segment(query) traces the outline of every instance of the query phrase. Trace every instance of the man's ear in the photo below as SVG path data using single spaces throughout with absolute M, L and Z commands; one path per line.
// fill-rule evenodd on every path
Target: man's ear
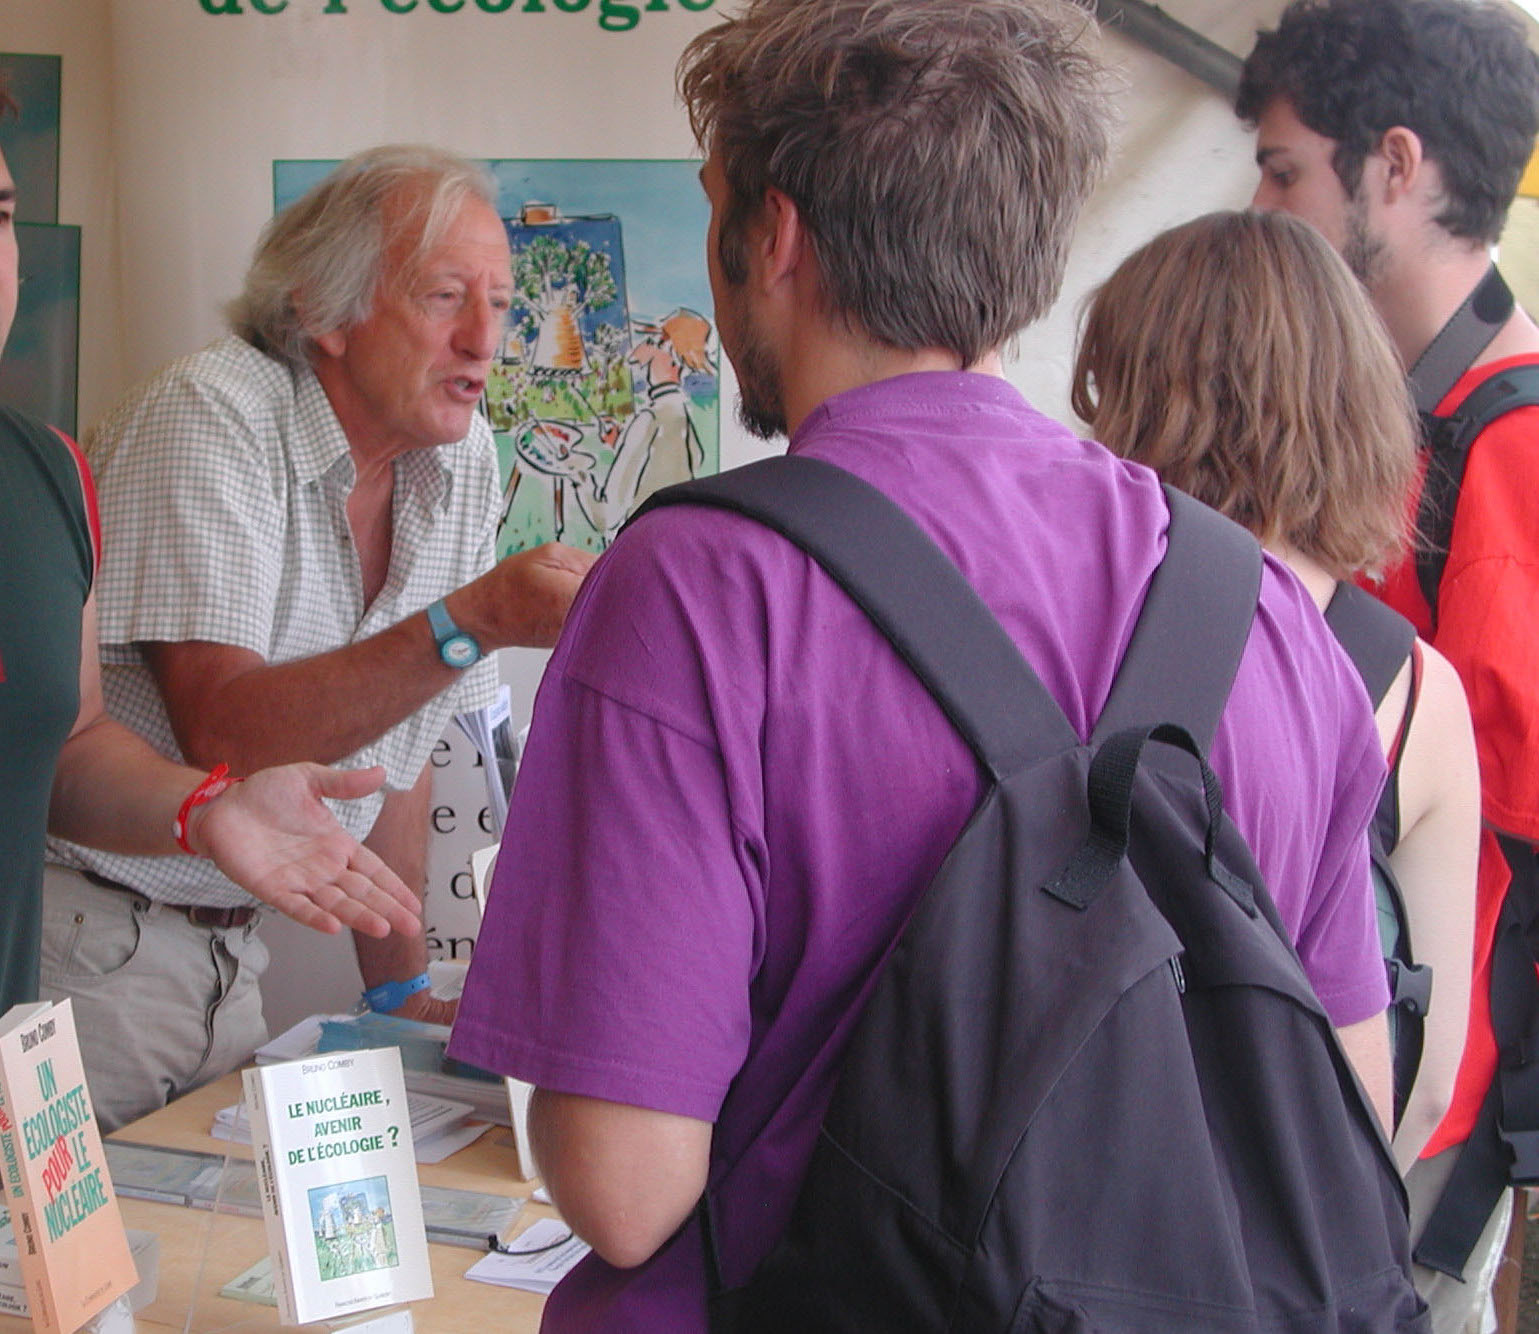
M 341 329 L 332 330 L 322 334 L 313 334 L 309 328 L 310 320 L 307 310 L 308 303 L 303 290 L 294 290 L 289 293 L 289 301 L 302 331 L 309 336 L 314 347 L 331 358 L 341 357 L 346 348 L 347 341 L 345 331 Z
M 337 329 L 313 337 L 312 341 L 321 352 L 332 358 L 338 358 L 342 356 L 348 343 L 344 330 Z
M 750 244 L 759 262 L 761 284 L 767 289 L 795 275 L 806 256 L 806 235 L 798 207 L 788 195 L 771 186 L 766 191 Z
M 1421 138 L 1416 132 L 1404 126 L 1392 126 L 1381 138 L 1376 153 L 1383 160 L 1385 168 L 1384 187 L 1387 199 L 1391 201 L 1425 184 L 1424 176 L 1427 163 Z

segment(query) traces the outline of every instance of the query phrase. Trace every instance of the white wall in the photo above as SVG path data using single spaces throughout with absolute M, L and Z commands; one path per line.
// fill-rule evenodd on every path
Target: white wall
M 1049 316 L 1024 334 L 1009 376 L 1039 408 L 1062 421 L 1075 422 L 1067 399 L 1077 322 L 1084 297 L 1131 251 L 1167 227 L 1214 209 L 1246 207 L 1256 182 L 1253 142 L 1221 95 L 1108 26 L 1102 29 L 1106 53 L 1121 76 L 1124 90 L 1119 99 L 1120 131 L 1107 176 L 1084 210 L 1059 301 Z M 1172 17 L 1241 57 L 1249 51 L 1258 28 L 1271 26 L 1286 0 L 1173 0 L 1160 6 Z

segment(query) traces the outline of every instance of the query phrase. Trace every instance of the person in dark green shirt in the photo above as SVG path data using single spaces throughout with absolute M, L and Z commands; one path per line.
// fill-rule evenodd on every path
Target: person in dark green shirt
M 102 710 L 91 582 L 99 543 L 89 471 L 68 437 L 17 412 L 0 410 L 0 820 L 0 1011 L 36 997 L 45 831 L 113 851 L 141 854 L 187 853 L 210 856 L 225 874 L 266 904 L 322 932 L 349 928 L 379 937 L 420 932 L 418 901 L 394 873 L 339 826 L 321 799 L 360 798 L 382 784 L 383 769 L 340 771 L 307 762 L 270 768 L 235 782 L 166 760 Z M 0 350 L 14 320 L 19 283 L 14 181 L 0 156 Z M 0 116 L 15 107 L 0 86 Z

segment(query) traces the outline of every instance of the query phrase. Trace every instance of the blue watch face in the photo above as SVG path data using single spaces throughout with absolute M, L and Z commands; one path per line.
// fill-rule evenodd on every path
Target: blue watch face
M 474 664 L 480 658 L 480 650 L 474 639 L 467 634 L 462 633 L 451 636 L 440 644 L 441 657 L 446 664 L 455 668 L 462 669 Z

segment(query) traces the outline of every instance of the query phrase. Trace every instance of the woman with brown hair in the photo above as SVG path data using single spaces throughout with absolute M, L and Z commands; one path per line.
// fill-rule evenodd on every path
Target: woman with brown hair
M 1282 213 L 1214 213 L 1170 230 L 1128 257 L 1089 301 L 1074 373 L 1072 404 L 1101 442 L 1239 522 L 1294 571 L 1323 612 L 1339 597 L 1332 621 L 1358 596 L 1349 581 L 1379 571 L 1408 541 L 1408 495 L 1416 467 L 1416 428 L 1400 365 L 1375 313 L 1344 263 L 1311 227 Z M 1473 735 L 1462 686 L 1447 661 L 1401 626 L 1411 650 L 1391 678 L 1375 714 L 1389 763 L 1398 828 L 1385 842 L 1419 961 L 1431 965 L 1436 991 L 1425 1020 L 1420 1071 L 1409 1091 L 1398 1086 L 1394 1150 L 1403 1171 L 1412 1165 L 1448 1107 L 1465 1036 L 1470 995 L 1479 796 Z M 1397 617 L 1374 605 L 1374 617 Z

